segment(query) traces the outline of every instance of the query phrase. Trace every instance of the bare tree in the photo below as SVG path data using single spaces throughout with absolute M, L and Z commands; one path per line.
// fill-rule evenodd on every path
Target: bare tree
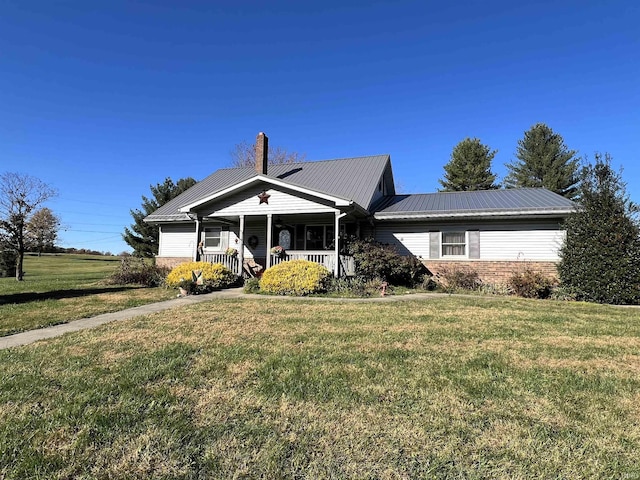
M 47 249 L 52 249 L 58 236 L 58 232 L 60 227 L 60 218 L 52 212 L 53 211 L 45 206 L 36 211 L 26 225 L 25 235 L 27 248 L 36 250 L 39 257 L 43 251 Z
M 234 149 L 230 152 L 231 160 L 231 166 L 235 168 L 250 167 L 254 167 L 256 162 L 255 151 L 255 145 L 245 141 L 235 145 Z M 306 161 L 306 154 L 300 154 L 296 152 L 289 152 L 281 147 L 269 147 L 268 152 L 268 163 L 271 164 L 297 163 Z
M 0 175 L 0 239 L 5 247 L 15 251 L 17 256 L 16 280 L 22 281 L 24 276 L 23 268 L 26 245 L 26 227 L 33 214 L 43 203 L 57 194 L 55 190 L 37 178 L 29 175 L 12 172 L 8 172 Z

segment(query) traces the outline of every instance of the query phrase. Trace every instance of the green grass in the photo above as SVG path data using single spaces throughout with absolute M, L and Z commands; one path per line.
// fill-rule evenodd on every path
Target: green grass
M 150 289 L 133 286 L 107 285 L 103 282 L 118 266 L 120 261 L 118 257 L 87 255 L 76 255 L 60 254 L 41 256 L 29 255 L 25 257 L 25 280 L 19 283 L 12 278 L 0 278 L 0 336 L 56 324 L 118 310 L 173 297 L 176 292 L 159 288 Z
M 0 478 L 113 478 L 572 478 L 640 478 L 640 333 L 639 310 L 583 304 L 501 298 L 448 298 L 390 303 L 348 303 L 270 299 L 218 300 L 121 322 L 0 353 Z

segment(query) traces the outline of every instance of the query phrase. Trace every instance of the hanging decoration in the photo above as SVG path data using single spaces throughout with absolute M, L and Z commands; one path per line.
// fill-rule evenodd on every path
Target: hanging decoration
M 270 195 L 265 192 L 267 191 L 263 191 L 262 193 L 258 195 L 259 200 L 260 198 L 259 204 L 266 203 L 264 204 L 268 204 L 268 200 L 270 196 Z

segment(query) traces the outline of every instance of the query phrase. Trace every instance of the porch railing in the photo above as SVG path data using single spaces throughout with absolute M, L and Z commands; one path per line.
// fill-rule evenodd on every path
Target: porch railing
M 335 262 L 335 253 L 324 251 L 287 251 L 284 257 L 271 255 L 271 265 L 276 265 L 283 262 L 292 260 L 303 259 L 324 265 L 330 272 L 334 272 Z M 220 263 L 233 272 L 238 273 L 240 272 L 238 256 L 234 257 L 221 253 L 205 253 L 202 257 L 202 261 L 213 263 Z M 341 275 L 355 275 L 355 263 L 352 256 L 344 255 L 339 255 Z
M 230 256 L 224 253 L 205 253 L 202 257 L 202 261 L 210 263 L 220 263 L 233 272 L 238 273 L 239 271 L 239 260 L 237 256 Z
M 335 252 L 319 251 L 287 251 L 284 257 L 271 255 L 271 264 L 275 265 L 286 261 L 302 259 L 321 264 L 325 266 L 329 271 L 333 272 L 335 265 Z M 344 255 L 339 255 L 340 263 L 340 269 L 341 275 L 355 275 L 355 263 L 352 256 Z

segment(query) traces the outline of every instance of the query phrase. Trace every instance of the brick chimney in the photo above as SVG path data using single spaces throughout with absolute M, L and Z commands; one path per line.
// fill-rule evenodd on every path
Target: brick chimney
M 257 173 L 265 175 L 267 174 L 268 154 L 268 137 L 261 131 L 257 136 L 255 148 L 255 166 Z

